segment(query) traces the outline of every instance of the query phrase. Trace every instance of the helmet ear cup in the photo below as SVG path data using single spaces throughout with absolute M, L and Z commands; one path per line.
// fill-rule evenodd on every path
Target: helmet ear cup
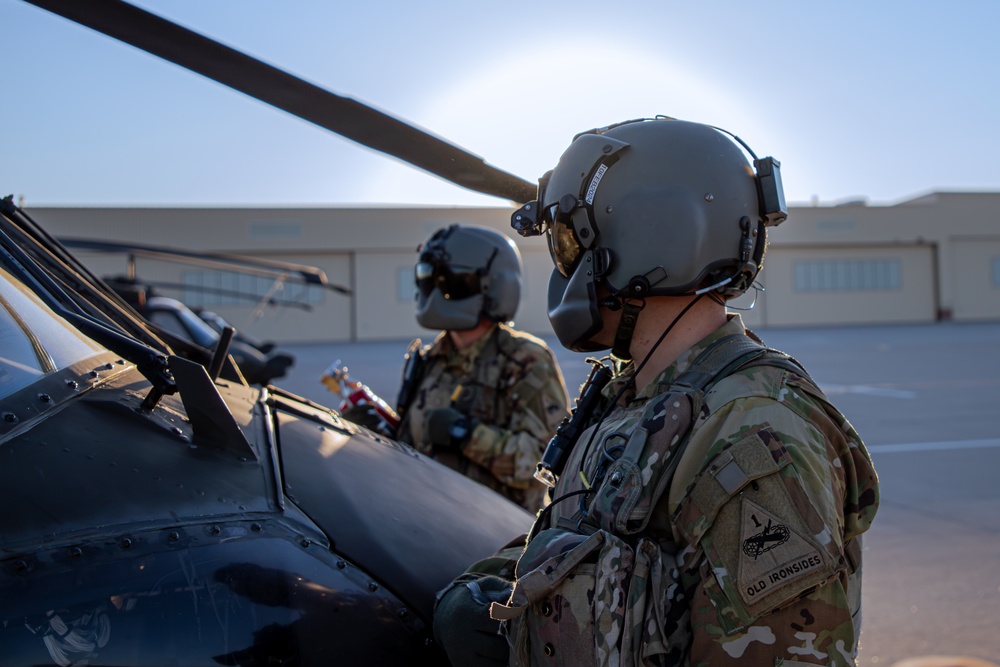
M 766 251 L 767 239 L 767 224 L 765 220 L 758 221 L 755 228 L 751 229 L 751 222 L 747 219 L 747 228 L 744 238 L 741 242 L 741 259 L 746 258 L 736 275 L 717 275 L 713 277 L 720 281 L 731 278 L 725 285 L 719 287 L 716 291 L 726 299 L 737 298 L 750 289 L 762 269 L 764 255 Z
M 483 280 L 483 292 L 485 299 L 483 306 L 484 314 L 493 321 L 507 321 L 513 319 L 519 303 L 521 291 L 521 281 L 519 272 L 508 269 L 489 273 Z

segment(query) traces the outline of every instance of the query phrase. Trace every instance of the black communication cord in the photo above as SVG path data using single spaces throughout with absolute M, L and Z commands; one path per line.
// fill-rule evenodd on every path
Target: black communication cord
M 591 435 L 585 447 L 584 454 L 580 460 L 584 462 L 588 459 L 590 450 L 593 444 L 599 427 L 610 414 L 626 391 L 635 384 L 635 378 L 646 365 L 655 351 L 670 332 L 689 311 L 693 306 L 703 298 L 704 294 L 699 294 L 687 304 L 662 333 L 632 374 L 630 378 L 625 382 L 605 408 L 595 424 L 591 428 Z M 539 515 L 540 519 L 553 506 L 570 498 L 578 495 L 589 494 L 601 480 L 595 478 L 590 484 L 590 488 L 570 492 L 552 500 L 542 511 Z M 586 495 L 581 500 L 581 512 L 586 515 Z

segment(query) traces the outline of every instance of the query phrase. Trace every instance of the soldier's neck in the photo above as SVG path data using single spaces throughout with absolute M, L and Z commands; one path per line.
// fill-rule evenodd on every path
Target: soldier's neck
M 494 327 L 494 322 L 482 318 L 476 327 L 472 329 L 462 331 L 456 330 L 448 330 L 448 335 L 456 349 L 461 350 L 470 346 L 487 334 Z
M 725 324 L 727 320 L 725 306 L 708 298 L 702 298 L 678 321 L 659 345 L 655 345 L 661 335 L 687 304 L 687 300 L 675 297 L 650 298 L 639 317 L 630 348 L 637 367 L 649 354 L 649 360 L 636 376 L 635 387 L 639 392 L 688 349 Z

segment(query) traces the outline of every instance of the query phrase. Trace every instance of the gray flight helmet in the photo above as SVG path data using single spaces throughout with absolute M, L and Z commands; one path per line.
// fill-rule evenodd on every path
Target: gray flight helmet
M 525 236 L 545 230 L 556 267 L 550 280 L 548 316 L 561 343 L 569 349 L 588 352 L 608 348 L 591 340 L 602 328 L 600 305 L 620 307 L 621 303 L 653 296 L 680 296 L 712 291 L 727 299 L 746 292 L 761 269 L 766 241 L 766 226 L 779 224 L 787 215 L 781 188 L 779 163 L 771 157 L 759 160 L 741 140 L 725 131 L 706 125 L 661 117 L 629 122 L 578 134 L 553 171 L 540 180 L 538 201 L 529 203 L 512 216 L 512 225 Z M 755 159 L 752 166 L 743 150 Z
M 520 253 L 510 238 L 494 230 L 479 226 L 453 224 L 434 233 L 429 240 L 418 248 L 419 256 L 415 271 L 417 291 L 416 320 L 422 327 L 435 330 L 467 330 L 475 328 L 483 317 L 496 323 L 513 319 L 520 302 L 522 266 Z

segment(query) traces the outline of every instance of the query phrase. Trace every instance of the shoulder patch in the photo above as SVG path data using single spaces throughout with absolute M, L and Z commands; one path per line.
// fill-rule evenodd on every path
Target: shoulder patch
M 719 622 L 727 634 L 742 630 L 764 615 L 836 576 L 842 562 L 841 549 L 800 486 L 800 481 L 794 469 L 789 469 L 790 459 L 778 434 L 763 428 L 748 434 L 720 454 L 698 478 L 679 507 L 678 529 L 691 545 L 700 545 L 714 578 L 705 581 L 706 592 L 720 611 Z
M 737 584 L 742 600 L 749 606 L 781 589 L 791 585 L 824 565 L 824 558 L 817 548 L 797 532 L 795 528 L 745 497 L 742 502 L 741 541 L 741 551 L 738 562 Z

